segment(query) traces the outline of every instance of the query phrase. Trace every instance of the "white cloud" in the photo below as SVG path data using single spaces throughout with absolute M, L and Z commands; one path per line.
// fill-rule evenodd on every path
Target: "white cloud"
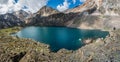
M 28 11 L 29 11 L 33 13 L 37 12 L 40 8 L 46 5 L 48 0 L 19 0 L 16 4 L 14 0 L 0 0 L 0 14 L 4 14 L 8 12 L 17 11 L 22 9 Z M 22 8 L 25 6 L 28 8 L 26 9 Z
M 63 4 L 58 5 L 57 8 L 58 10 L 62 12 L 68 9 L 70 4 L 70 2 L 69 4 L 67 0 L 64 0 Z
M 7 9 L 6 5 L 0 5 L 0 14 L 4 14 L 4 13 L 8 12 L 8 7 Z
M 0 14 L 4 14 L 5 13 L 10 12 L 14 9 L 12 9 L 14 6 L 14 0 L 3 0 L 5 1 L 1 0 L 0 3 Z
M 8 0 L 0 0 L 0 4 L 7 4 Z
M 29 10 L 33 13 L 37 12 L 41 7 L 45 6 L 48 0 L 19 0 L 18 3 L 22 5 L 27 6 Z
M 80 0 L 80 2 L 85 2 L 87 0 Z
M 73 2 L 74 5 L 76 2 L 76 0 L 72 0 Z

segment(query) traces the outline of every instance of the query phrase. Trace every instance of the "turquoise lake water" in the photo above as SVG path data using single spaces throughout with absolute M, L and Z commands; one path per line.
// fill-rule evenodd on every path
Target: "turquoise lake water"
M 27 27 L 23 29 L 14 35 L 17 35 L 18 37 L 25 38 L 30 38 L 40 42 L 43 43 L 50 45 L 50 50 L 53 51 L 57 51 L 63 48 L 70 50 L 76 50 L 84 45 L 85 44 L 81 41 L 84 39 L 93 38 L 91 39 L 104 38 L 110 33 L 106 31 L 94 30 L 89 30 L 77 29 L 73 28 L 61 27 L 39 27 L 33 26 L 31 27 Z

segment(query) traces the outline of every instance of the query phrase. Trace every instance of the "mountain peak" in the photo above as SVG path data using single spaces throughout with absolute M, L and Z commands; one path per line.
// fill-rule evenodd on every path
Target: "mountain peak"
M 52 14 L 54 14 L 60 12 L 50 7 L 46 6 L 43 7 L 36 13 L 39 14 L 42 16 L 48 16 Z
M 69 9 L 69 10 L 65 12 L 69 13 L 67 12 L 74 12 L 74 13 L 78 12 L 82 12 L 95 7 L 98 9 L 99 5 L 100 6 L 102 2 L 102 0 L 87 0 L 81 5 L 74 7 L 76 8 Z
M 92 12 L 91 11 L 93 12 L 96 11 L 102 14 L 107 15 L 120 15 L 120 11 L 119 13 L 120 9 L 120 4 L 119 6 L 120 0 L 85 0 L 87 1 L 83 4 L 72 9 L 70 9 L 66 11 L 67 13 L 72 12 L 74 13 L 79 12 L 90 12 L 88 11 Z M 94 11 L 91 10 L 96 9 Z

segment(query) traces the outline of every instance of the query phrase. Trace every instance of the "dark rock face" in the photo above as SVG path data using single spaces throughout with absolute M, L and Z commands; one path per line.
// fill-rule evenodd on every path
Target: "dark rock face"
M 7 13 L 7 14 L 0 15 L 0 28 L 5 28 L 9 27 L 18 26 L 25 25 L 25 23 L 28 23 L 32 18 L 32 20 L 31 24 L 28 25 L 38 24 L 37 23 L 41 24 L 41 21 L 43 22 L 44 22 L 45 18 L 48 18 L 46 20 L 50 19 L 52 17 L 47 17 L 53 14 L 59 13 L 58 12 L 58 11 L 46 6 L 44 6 L 44 7 L 40 9 L 37 13 L 33 14 L 28 13 L 22 10 L 11 13 Z M 42 23 L 43 25 L 46 24 L 44 25 L 49 25 L 49 23 L 47 24 L 48 23 L 44 24 L 46 23 Z M 40 22 L 37 20 L 41 19 L 43 19 L 40 21 Z M 50 23 L 52 23 L 51 21 Z
M 0 28 L 6 28 L 16 26 L 24 26 L 25 24 L 25 19 L 28 19 L 26 18 L 31 17 L 30 14 L 22 10 L 18 11 L 11 13 L 4 14 L 0 15 Z
M 64 22 L 64 20 L 66 16 L 70 16 L 63 13 L 61 13 L 56 10 L 50 7 L 45 6 L 41 8 L 38 12 L 34 14 L 34 16 L 33 17 L 31 17 L 25 20 L 27 25 L 39 25 L 39 26 L 57 26 L 58 25 L 59 26 L 59 25 L 62 25 L 63 27 L 64 23 L 63 22 Z M 63 18 L 64 18 L 64 19 Z M 62 24 L 63 23 L 63 24 Z
M 24 21 L 21 20 L 14 15 L 12 14 L 7 13 L 9 14 L 0 15 L 0 28 L 4 28 L 16 26 L 24 25 Z
M 45 26 L 67 26 L 65 24 L 69 21 L 73 19 L 73 18 L 77 16 L 77 13 L 70 13 L 66 14 L 62 13 L 55 13 L 57 14 L 53 14 L 46 17 L 42 17 L 40 16 L 42 15 L 38 14 L 34 17 L 31 19 L 29 20 L 32 22 L 28 23 L 28 25 L 32 25 Z
M 14 54 L 13 58 L 12 56 L 11 58 L 13 62 L 18 62 L 23 58 L 26 53 L 27 52 L 20 52 L 20 53 L 16 55 Z

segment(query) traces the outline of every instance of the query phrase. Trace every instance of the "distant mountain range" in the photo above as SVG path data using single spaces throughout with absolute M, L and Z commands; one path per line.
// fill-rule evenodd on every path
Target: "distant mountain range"
M 90 28 L 97 28 L 99 29 L 107 27 L 114 27 L 118 28 L 119 25 L 116 24 L 119 23 L 120 23 L 119 21 L 120 9 L 120 1 L 118 0 L 88 0 L 83 4 L 81 5 L 71 9 L 69 9 L 64 12 L 60 12 L 50 7 L 46 6 L 42 7 L 37 13 L 31 14 L 33 13 L 28 13 L 22 10 L 12 13 L 8 13 L 3 15 L 0 15 L 0 28 L 5 28 L 15 26 L 29 25 L 30 27 L 30 25 L 45 26 L 65 26 L 70 27 L 85 28 L 85 29 Z M 117 18 L 117 20 L 113 23 L 111 22 Z M 113 16 L 117 16 L 118 17 L 113 17 Z M 108 22 L 105 21 L 108 20 Z M 117 23 L 115 23 L 116 21 Z M 108 16 L 110 17 L 107 17 Z M 117 25 L 114 25 L 115 24 Z

